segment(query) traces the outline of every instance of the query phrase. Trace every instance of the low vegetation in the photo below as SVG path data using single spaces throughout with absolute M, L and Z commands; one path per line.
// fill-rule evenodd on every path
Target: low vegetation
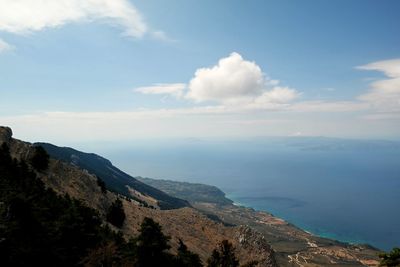
M 97 177 L 97 184 L 100 188 L 103 194 L 105 194 L 107 192 L 107 188 L 105 183 L 101 178 Z
M 31 165 L 38 171 L 43 171 L 47 169 L 49 164 L 49 156 L 45 149 L 41 146 L 35 146 L 34 149 L 34 154 L 32 158 L 31 159 Z
M 124 211 L 122 201 L 119 199 L 117 199 L 111 206 L 108 211 L 106 218 L 108 222 L 117 227 L 120 228 L 122 227 L 126 216 Z
M 396 267 L 400 266 L 400 248 L 393 248 L 391 252 L 387 253 L 383 253 L 378 256 L 381 258 L 381 262 L 380 264 L 381 266 Z

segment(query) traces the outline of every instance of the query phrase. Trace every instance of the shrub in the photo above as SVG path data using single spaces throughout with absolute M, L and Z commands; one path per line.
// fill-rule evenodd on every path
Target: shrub
M 101 178 L 97 177 L 97 184 L 101 189 L 101 190 L 104 195 L 107 191 L 106 185 L 105 183 Z
M 232 245 L 229 241 L 225 240 L 223 240 L 218 246 L 218 248 L 213 250 L 211 257 L 208 260 L 208 267 L 237 267 L 239 266 L 239 262 L 236 257 L 234 251 L 234 249 Z
M 378 256 L 381 258 L 381 262 L 380 265 L 382 266 L 386 266 L 391 267 L 400 266 L 400 248 L 393 248 L 391 252 L 387 253 L 383 253 Z
M 121 228 L 124 222 L 126 216 L 123 207 L 123 205 L 120 199 L 117 199 L 111 206 L 108 211 L 106 218 L 108 222 L 119 228 Z
M 136 258 L 136 267 L 161 266 L 171 266 L 172 257 L 167 251 L 170 247 L 168 243 L 170 238 L 162 233 L 161 226 L 151 218 L 145 217 L 142 223 L 139 231 L 139 235 L 136 240 L 137 241 Z
M 37 146 L 33 148 L 35 149 L 33 157 L 31 159 L 31 165 L 38 171 L 43 171 L 47 169 L 49 165 L 49 156 L 45 149 L 41 146 Z
M 178 253 L 176 257 L 176 264 L 174 264 L 178 267 L 202 267 L 202 264 L 199 255 L 196 254 L 188 250 L 186 245 L 185 245 L 181 239 L 179 239 L 179 242 Z

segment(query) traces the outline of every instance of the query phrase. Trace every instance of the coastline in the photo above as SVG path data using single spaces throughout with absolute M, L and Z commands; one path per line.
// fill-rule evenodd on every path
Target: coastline
M 345 238 L 341 237 L 337 234 L 327 231 L 319 231 L 311 226 L 305 226 L 300 222 L 288 219 L 283 215 L 278 212 L 270 212 L 269 210 L 257 208 L 248 203 L 244 203 L 238 200 L 232 195 L 226 194 L 226 198 L 234 202 L 232 204 L 237 207 L 248 208 L 252 209 L 257 212 L 264 212 L 272 216 L 285 221 L 285 222 L 294 226 L 311 235 L 322 238 L 330 239 L 339 242 L 351 245 L 356 245 L 369 246 L 373 248 L 379 250 L 383 250 L 367 241 L 358 239 L 351 238 Z
M 229 205 L 219 205 L 215 203 L 193 203 L 193 207 L 207 215 L 211 215 L 221 221 L 228 224 L 237 226 L 244 225 L 250 227 L 264 235 L 265 238 L 275 251 L 275 256 L 279 266 L 287 267 L 292 266 L 379 266 L 379 260 L 378 256 L 379 250 L 369 245 L 357 244 L 352 244 L 318 236 L 304 230 L 295 225 L 264 211 L 258 211 L 252 208 L 241 205 L 239 206 L 231 204 Z
M 187 200 L 193 208 L 199 211 L 209 219 L 229 227 L 249 227 L 262 235 L 275 252 L 275 257 L 279 266 L 285 267 L 302 266 L 379 266 L 379 260 L 378 255 L 381 251 L 369 245 L 357 244 L 352 244 L 316 235 L 307 229 L 307 231 L 281 218 L 281 216 L 252 208 L 244 202 L 239 200 L 230 194 L 226 195 L 222 190 L 214 186 L 167 180 L 161 180 L 139 177 L 138 179 L 167 193 L 173 196 Z

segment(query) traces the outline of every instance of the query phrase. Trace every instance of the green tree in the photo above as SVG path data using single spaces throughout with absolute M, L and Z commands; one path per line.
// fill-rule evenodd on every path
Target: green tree
M 136 260 L 135 265 L 136 267 L 165 266 L 171 266 L 172 256 L 167 251 L 170 247 L 168 243 L 170 239 L 170 237 L 164 235 L 161 230 L 161 226 L 151 218 L 145 217 L 142 223 L 139 231 L 139 235 L 136 240 Z
M 31 163 L 34 168 L 38 171 L 43 171 L 47 169 L 49 165 L 49 156 L 45 149 L 41 146 L 35 146 L 34 149 L 34 154 L 31 159 Z
M 110 207 L 109 209 L 106 217 L 108 222 L 109 222 L 120 229 L 123 225 L 124 221 L 126 217 L 123 207 L 122 201 L 119 199 L 117 199 Z
M 393 248 L 391 252 L 387 253 L 383 253 L 378 256 L 381 258 L 381 262 L 380 265 L 382 266 L 395 267 L 400 266 L 400 248 L 396 248 Z
M 187 247 L 181 239 L 179 239 L 179 242 L 178 253 L 176 257 L 176 261 L 175 266 L 178 267 L 202 267 L 202 264 L 199 255 L 196 254 L 188 250 Z
M 107 191 L 106 185 L 105 183 L 101 178 L 97 177 L 97 184 L 101 189 L 101 190 L 104 195 Z
M 12 160 L 7 145 L 2 145 L 0 149 L 0 252 L 1 266 L 58 266 L 62 267 L 81 266 L 81 260 L 86 256 L 87 252 L 105 242 L 113 240 L 114 235 L 101 225 L 101 219 L 96 211 L 86 206 L 78 200 L 74 200 L 67 196 L 60 196 L 50 189 L 46 189 L 41 180 L 37 178 L 35 173 L 30 170 L 25 162 Z
M 239 266 L 239 262 L 236 257 L 235 254 L 234 249 L 232 245 L 229 241 L 225 240 L 223 240 L 218 246 L 218 248 L 214 249 L 211 256 L 208 260 L 208 267 L 237 267 Z

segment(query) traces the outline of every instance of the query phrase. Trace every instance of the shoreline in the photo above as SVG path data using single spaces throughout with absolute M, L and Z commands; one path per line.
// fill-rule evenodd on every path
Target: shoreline
M 313 234 L 309 229 L 305 230 L 283 219 L 283 217 L 274 215 L 263 209 L 258 210 L 235 198 L 235 196 L 230 194 L 225 194 L 222 190 L 215 186 L 204 184 L 166 180 L 161 180 L 146 178 L 140 178 L 142 182 L 147 183 L 173 196 L 188 200 L 192 207 L 217 224 L 222 224 L 228 227 L 250 227 L 256 232 L 262 235 L 275 252 L 275 257 L 279 266 L 285 267 L 302 266 L 372 266 L 378 266 L 379 262 L 378 253 L 382 251 L 369 245 L 351 244 L 334 239 L 326 238 Z
M 350 245 L 361 246 L 368 246 L 373 248 L 377 250 L 384 251 L 384 249 L 377 247 L 379 246 L 374 245 L 367 241 L 360 240 L 356 240 L 351 238 L 341 238 L 336 234 L 332 232 L 328 232 L 320 233 L 317 231 L 309 229 L 313 227 L 308 227 L 300 226 L 298 222 L 291 221 L 285 218 L 281 215 L 269 211 L 265 209 L 259 209 L 245 203 L 242 203 L 236 200 L 234 196 L 226 194 L 225 195 L 226 198 L 232 201 L 232 205 L 233 205 L 239 208 L 251 209 L 257 212 L 262 212 L 281 220 L 309 234 L 319 238 L 323 238 L 328 239 Z

